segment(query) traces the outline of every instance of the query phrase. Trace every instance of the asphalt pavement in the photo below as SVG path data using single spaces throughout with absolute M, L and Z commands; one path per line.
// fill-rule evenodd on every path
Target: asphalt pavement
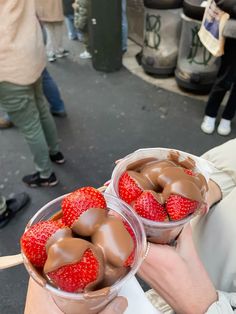
M 110 178 L 114 165 L 114 161 L 139 148 L 150 147 L 167 147 L 179 149 L 199 155 L 207 150 L 236 136 L 236 128 L 234 124 L 232 134 L 227 137 L 222 137 L 216 134 L 206 135 L 200 131 L 200 125 L 204 109 L 204 102 L 200 100 L 173 93 L 149 84 L 122 68 L 119 72 L 108 74 L 94 71 L 90 61 L 79 61 L 78 54 L 81 50 L 81 45 L 73 42 L 69 44 L 73 52 L 69 58 L 61 59 L 47 67 L 58 84 L 65 102 L 68 115 L 65 119 L 55 118 L 59 134 L 61 149 L 67 160 L 65 165 L 53 167 L 60 181 L 58 186 L 51 188 L 43 188 L 31 189 L 26 187 L 21 180 L 24 175 L 34 172 L 34 168 L 30 151 L 22 136 L 16 128 L 0 131 L 0 170 L 0 192 L 8 197 L 17 192 L 26 191 L 31 195 L 31 202 L 28 207 L 16 216 L 5 228 L 0 230 L 0 256 L 15 254 L 20 251 L 19 240 L 26 224 L 32 216 L 42 205 L 59 196 L 80 187 L 90 185 L 98 187 Z M 24 266 L 20 265 L 14 268 L 0 271 L 0 314 L 14 314 L 23 313 L 28 279 Z

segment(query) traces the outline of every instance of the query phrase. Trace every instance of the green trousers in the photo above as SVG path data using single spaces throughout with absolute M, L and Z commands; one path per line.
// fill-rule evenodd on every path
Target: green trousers
M 42 88 L 41 78 L 32 84 L 25 86 L 18 85 L 6 82 L 0 82 L 0 103 L 2 108 L 7 112 L 15 126 L 22 132 L 29 146 L 32 153 L 36 169 L 40 174 L 41 177 L 48 177 L 52 172 L 52 167 L 49 154 L 56 154 L 59 150 L 58 139 L 56 126 L 43 93 Z

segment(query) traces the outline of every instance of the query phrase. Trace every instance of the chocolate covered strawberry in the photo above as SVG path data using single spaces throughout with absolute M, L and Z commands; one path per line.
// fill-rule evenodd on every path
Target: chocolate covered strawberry
M 153 191 L 144 191 L 136 200 L 133 207 L 137 214 L 144 218 L 154 221 L 166 221 L 168 220 L 168 216 L 166 211 L 164 205 L 162 204 L 158 201 L 158 197 L 159 195 Z
M 171 220 L 175 220 L 174 221 L 183 219 L 184 218 L 191 214 L 197 209 L 199 205 L 198 201 L 191 200 L 182 196 L 178 195 L 170 195 L 167 200 L 166 205 L 166 210 Z
M 29 260 L 34 266 L 39 267 L 43 267 L 45 263 L 47 258 L 46 247 L 48 240 L 59 230 L 65 226 L 55 221 L 41 221 L 31 227 L 25 232 L 21 238 L 21 247 L 24 253 Z
M 90 243 L 81 239 L 69 238 L 71 239 L 63 239 L 53 244 L 49 249 L 48 254 L 48 258 L 44 267 L 44 272 L 52 283 L 62 290 L 69 292 L 84 292 L 88 286 L 96 285 L 103 276 L 103 270 L 101 266 L 102 253 Z
M 129 233 L 133 240 L 134 245 L 134 249 L 133 250 L 125 262 L 124 265 L 126 267 L 132 266 L 134 260 L 135 254 L 136 244 L 136 240 L 135 235 L 132 228 L 131 227 L 126 221 L 123 221 L 124 225 L 126 229 Z
M 79 189 L 71 193 L 63 199 L 62 204 L 63 221 L 66 225 L 71 227 L 74 222 L 78 219 L 81 214 L 89 209 L 94 208 L 99 208 L 104 209 L 107 207 L 105 199 L 102 193 L 100 192 L 96 189 L 92 187 L 85 187 L 80 189 Z
M 137 184 L 134 179 L 130 176 L 128 172 L 124 172 L 120 178 L 119 180 L 118 187 L 119 195 L 122 200 L 129 204 L 135 200 L 142 192 L 142 190 Z

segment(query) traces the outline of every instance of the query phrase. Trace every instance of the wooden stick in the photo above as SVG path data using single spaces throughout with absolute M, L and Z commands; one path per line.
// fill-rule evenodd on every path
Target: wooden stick
M 23 259 L 21 254 L 17 254 L 17 255 L 6 256 L 0 257 L 0 270 L 8 268 L 13 267 L 15 266 L 23 263 Z

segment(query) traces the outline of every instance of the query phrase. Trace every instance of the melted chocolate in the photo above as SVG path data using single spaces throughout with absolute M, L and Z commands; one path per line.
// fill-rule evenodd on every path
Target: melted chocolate
M 163 205 L 171 194 L 176 194 L 186 198 L 200 202 L 204 202 L 208 188 L 207 183 L 203 175 L 199 173 L 195 173 L 194 170 L 196 166 L 195 161 L 189 157 L 185 158 L 184 160 L 180 160 L 179 152 L 171 151 L 167 160 L 150 160 L 146 158 L 138 161 L 132 164 L 132 167 L 128 166 L 127 169 L 128 173 L 142 190 L 151 190 L 159 193 L 153 194 L 158 201 Z M 187 169 L 193 170 L 194 174 L 190 175 L 184 171 Z M 132 168 L 132 171 L 128 170 Z

